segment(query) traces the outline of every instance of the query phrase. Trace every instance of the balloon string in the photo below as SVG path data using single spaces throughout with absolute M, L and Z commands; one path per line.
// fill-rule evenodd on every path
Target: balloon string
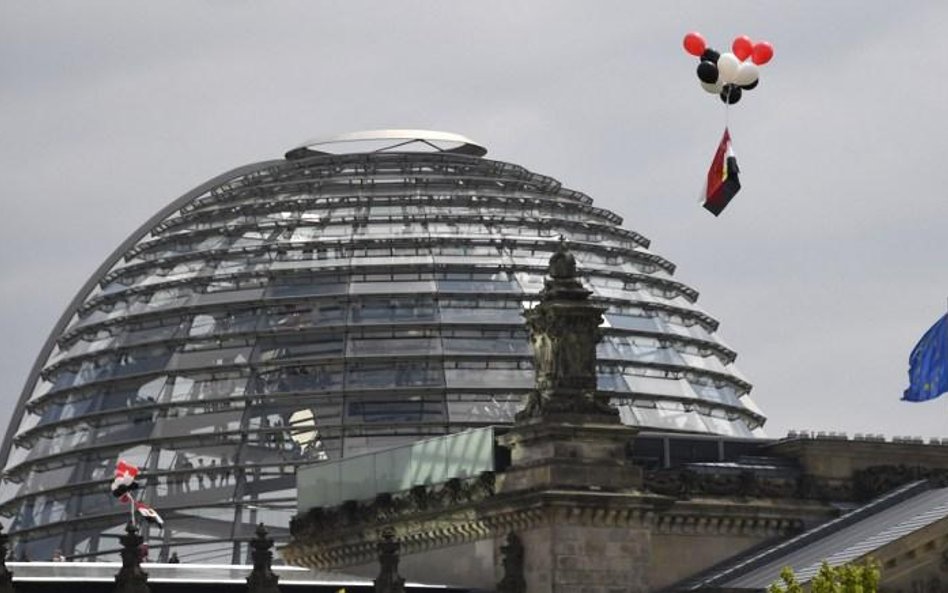
M 732 91 L 732 87 L 728 87 L 726 100 L 725 103 L 725 130 L 727 130 L 729 126 L 729 119 L 730 99 Z

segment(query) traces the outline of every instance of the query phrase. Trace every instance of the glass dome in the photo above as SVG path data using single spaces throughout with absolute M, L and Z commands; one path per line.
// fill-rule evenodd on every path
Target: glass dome
M 149 477 L 144 499 L 164 515 L 166 529 L 148 533 L 154 559 L 174 552 L 189 562 L 245 562 L 255 524 L 264 522 L 279 542 L 295 509 L 295 467 L 484 425 L 508 423 L 533 382 L 532 357 L 522 314 L 534 301 L 560 236 L 566 237 L 586 285 L 607 310 L 598 355 L 600 392 L 618 408 L 625 423 L 654 429 L 753 437 L 765 419 L 748 397 L 750 386 L 733 366 L 735 353 L 716 336 L 717 322 L 696 306 L 697 291 L 673 279 L 674 264 L 649 251 L 647 238 L 620 227 L 620 216 L 594 206 L 588 196 L 513 164 L 480 158 L 478 149 L 374 152 L 337 155 L 311 149 L 318 143 L 290 151 L 285 159 L 243 166 L 208 182 L 169 205 L 138 230 L 93 275 L 64 314 L 39 357 L 16 410 L 2 450 L 5 470 L 0 511 L 8 517 L 18 556 L 47 560 L 57 548 L 76 559 L 114 557 L 128 511 L 110 498 L 107 486 L 118 457 L 140 465 Z

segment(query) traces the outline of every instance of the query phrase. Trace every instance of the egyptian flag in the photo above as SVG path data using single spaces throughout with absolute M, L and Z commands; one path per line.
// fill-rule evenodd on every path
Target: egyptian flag
M 152 524 L 156 525 L 162 529 L 164 524 L 163 520 L 154 508 L 142 502 L 135 502 L 135 507 L 139 514 L 147 521 Z
M 739 177 L 739 169 L 732 148 L 728 129 L 726 128 L 709 170 L 703 206 L 715 216 L 719 215 L 741 188 Z
M 122 503 L 130 502 L 129 493 L 139 488 L 139 485 L 136 479 L 140 470 L 137 467 L 120 459 L 116 465 L 114 477 L 111 487 L 111 491 L 114 497 L 119 498 Z

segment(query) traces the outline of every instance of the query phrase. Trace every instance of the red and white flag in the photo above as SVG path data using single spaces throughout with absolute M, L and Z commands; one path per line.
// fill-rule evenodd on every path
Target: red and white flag
M 134 491 L 140 487 L 136 479 L 139 473 L 139 468 L 120 459 L 116 465 L 113 481 L 111 485 L 111 491 L 114 497 L 119 498 L 121 502 L 126 503 L 130 501 L 129 492 Z
M 164 524 L 163 520 L 154 508 L 142 502 L 136 502 L 135 507 L 139 514 L 148 522 L 156 525 L 162 529 Z
M 703 207 L 716 216 L 719 215 L 741 188 L 739 177 L 739 171 L 732 147 L 729 132 L 726 128 L 709 170 L 704 195 Z

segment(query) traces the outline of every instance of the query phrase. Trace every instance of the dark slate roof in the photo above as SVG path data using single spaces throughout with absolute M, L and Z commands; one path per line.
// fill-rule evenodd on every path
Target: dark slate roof
M 779 577 L 780 571 L 787 566 L 792 567 L 799 581 L 806 582 L 815 575 L 824 559 L 832 566 L 841 565 L 866 556 L 888 544 L 938 521 L 948 517 L 948 488 L 934 488 L 926 481 L 918 481 L 903 486 L 865 505 L 780 544 L 757 550 L 727 562 L 672 588 L 676 592 L 709 588 L 725 590 L 764 590 Z

